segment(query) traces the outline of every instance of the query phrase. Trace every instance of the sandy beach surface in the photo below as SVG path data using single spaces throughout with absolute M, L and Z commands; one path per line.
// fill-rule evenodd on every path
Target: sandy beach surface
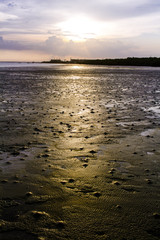
M 0 178 L 0 240 L 46 240 L 50 239 L 65 240 L 147 240 L 160 240 L 160 83 L 160 68 L 87 66 L 63 65 L 33 65 L 24 66 L 6 66 L 0 67 Z

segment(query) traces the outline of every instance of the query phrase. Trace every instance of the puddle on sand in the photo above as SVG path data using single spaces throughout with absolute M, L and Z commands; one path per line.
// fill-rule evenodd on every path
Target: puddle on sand
M 25 162 L 34 158 L 37 154 L 41 152 L 43 150 L 39 147 L 31 147 L 33 148 L 28 148 L 24 150 L 20 151 L 19 151 L 17 156 L 13 156 L 11 153 L 7 152 L 1 152 L 0 155 L 0 167 L 2 171 L 6 173 L 14 170 L 18 170 L 24 167 L 25 167 Z
M 132 167 L 133 167 L 129 162 L 123 161 L 114 160 L 110 160 L 109 162 L 114 164 L 115 165 L 114 168 L 116 168 L 119 172 L 124 173 L 128 173 L 128 169 Z
M 119 125 L 123 127 L 132 126 L 148 125 L 150 123 L 143 121 L 132 121 L 128 122 L 120 122 L 116 123 L 117 127 Z
M 157 117 L 159 118 L 160 116 L 160 106 L 155 106 L 153 107 L 148 108 L 142 107 L 142 109 L 146 112 L 152 112 L 150 113 L 154 114 L 154 118 Z M 153 116 L 148 116 L 150 118 Z
M 147 152 L 148 155 L 154 155 L 154 153 L 152 152 Z
M 148 129 L 146 130 L 140 133 L 142 134 L 139 135 L 144 136 L 146 136 L 144 137 L 152 135 L 158 130 L 156 129 Z
M 155 106 L 157 107 L 150 107 L 148 110 L 153 112 L 159 115 L 160 117 L 160 106 Z

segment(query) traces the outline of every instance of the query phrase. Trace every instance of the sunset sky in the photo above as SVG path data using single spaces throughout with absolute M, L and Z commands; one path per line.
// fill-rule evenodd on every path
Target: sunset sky
M 52 58 L 60 58 L 64 59 L 75 58 L 112 58 L 133 56 L 140 57 L 160 56 L 160 1 L 156 0 L 66 0 L 10 0 L 0 0 L 0 61 L 34 61 L 49 60 Z

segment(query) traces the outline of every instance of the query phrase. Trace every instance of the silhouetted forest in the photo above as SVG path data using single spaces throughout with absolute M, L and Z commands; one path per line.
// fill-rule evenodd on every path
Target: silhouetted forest
M 129 66 L 145 66 L 160 67 L 160 58 L 155 57 L 143 58 L 132 57 L 128 57 L 128 58 L 107 59 L 70 59 L 69 61 L 65 60 L 57 59 L 52 59 L 49 61 L 45 61 L 42 63 L 55 63 L 60 64 L 58 63 L 71 64 L 84 64 L 101 65 L 112 65 Z

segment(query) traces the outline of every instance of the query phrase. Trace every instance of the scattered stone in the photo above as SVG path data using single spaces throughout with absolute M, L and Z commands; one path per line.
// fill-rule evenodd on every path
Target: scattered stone
M 26 199 L 25 203 L 28 204 L 38 204 L 46 202 L 50 199 L 50 196 L 46 195 L 36 196 L 32 195 Z M 43 186 L 42 187 L 43 189 Z
M 146 179 L 147 184 L 153 184 L 152 180 L 150 179 Z
M 25 195 L 28 197 L 33 195 L 33 193 L 31 192 L 27 192 Z
M 119 209 L 123 208 L 119 205 L 116 205 L 117 210 L 118 209 Z
M 44 237 L 38 237 L 38 240 L 46 240 L 46 238 Z
M 10 165 L 13 164 L 9 161 L 7 161 L 6 164 Z
M 1 179 L 1 183 L 7 183 L 9 181 L 6 179 L 2 180 Z
M 63 221 L 57 221 L 56 223 L 56 227 L 59 229 L 61 229 L 65 228 L 65 222 Z
M 117 170 L 114 168 L 112 168 L 111 171 L 113 171 L 113 172 Z
M 12 182 L 15 184 L 16 184 L 20 182 L 21 181 L 16 180 Z
M 6 222 L 2 220 L 0 220 L 0 228 L 4 227 L 6 224 Z
M 113 174 L 116 170 L 113 168 L 108 172 L 111 174 Z
M 35 126 L 34 131 L 40 132 L 42 131 L 38 128 L 36 127 Z
M 58 133 L 63 133 L 63 131 L 58 131 Z
M 69 179 L 68 182 L 70 183 L 72 183 L 76 180 L 72 179 Z
M 112 184 L 116 185 L 120 185 L 121 184 L 117 181 L 113 181 Z
M 32 214 L 34 218 L 38 219 L 44 217 L 49 217 L 49 214 L 43 211 L 31 211 L 31 215 Z
M 49 157 L 51 155 L 47 154 L 44 154 L 40 156 L 44 157 Z
M 63 185 L 64 185 L 68 182 L 64 181 L 59 182 Z
M 98 192 L 95 192 L 94 195 L 95 197 L 99 198 L 102 194 Z
M 13 156 L 17 156 L 21 153 L 19 151 L 15 151 L 11 153 Z
M 28 149 L 28 147 L 27 146 L 23 146 L 19 149 L 23 151 L 24 150 Z
M 82 166 L 86 168 L 88 165 L 89 164 L 82 164 L 84 165 Z
M 153 213 L 153 217 L 156 219 L 160 219 L 160 213 Z
M 50 152 L 52 150 L 50 149 L 46 149 L 45 152 Z
M 91 154 L 95 154 L 97 152 L 93 150 L 90 151 Z

